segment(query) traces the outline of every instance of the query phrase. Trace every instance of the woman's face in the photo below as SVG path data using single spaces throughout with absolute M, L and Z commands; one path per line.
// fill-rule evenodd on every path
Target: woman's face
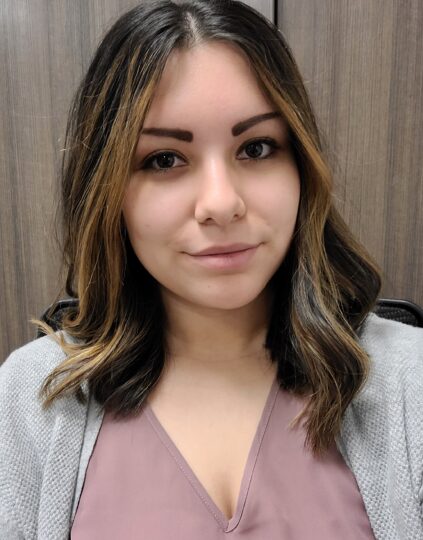
M 165 300 L 176 300 L 209 308 L 237 309 L 259 299 L 270 279 L 283 261 L 294 231 L 300 195 L 299 174 L 289 145 L 287 125 L 279 115 L 257 122 L 249 120 L 267 113 L 275 112 L 275 108 L 262 92 L 248 63 L 241 52 L 229 44 L 215 42 L 200 45 L 190 50 L 174 51 L 167 64 L 150 109 L 145 120 L 134 158 L 132 173 L 124 198 L 123 213 L 130 241 L 140 262 L 159 283 Z M 235 249 L 239 252 L 231 256 L 199 256 L 198 252 L 210 248 L 222 252 Z M 243 251 L 247 245 L 254 248 Z

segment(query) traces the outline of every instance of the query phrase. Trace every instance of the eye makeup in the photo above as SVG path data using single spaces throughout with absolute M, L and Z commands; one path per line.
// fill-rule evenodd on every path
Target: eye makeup
M 151 165 L 162 156 L 173 157 L 184 160 L 178 153 L 171 150 L 161 150 L 146 157 L 141 163 L 138 168 L 138 170 L 148 170 L 154 173 L 163 174 L 180 167 L 172 167 L 172 166 L 160 168 L 154 167 Z M 254 157 L 250 156 L 246 158 L 241 159 L 243 162 L 248 160 L 256 162 L 265 160 L 271 158 L 277 150 L 281 149 L 281 145 L 279 145 L 275 139 L 268 137 L 258 137 L 260 138 L 255 138 L 245 141 L 241 147 L 239 152 L 243 151 L 250 146 L 257 145 L 267 145 L 271 150 L 265 157 Z

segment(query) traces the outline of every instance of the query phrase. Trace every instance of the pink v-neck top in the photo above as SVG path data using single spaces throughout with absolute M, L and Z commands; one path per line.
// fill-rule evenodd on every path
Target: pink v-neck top
M 71 540 L 221 540 L 227 535 L 240 540 L 339 540 L 366 540 L 374 538 L 361 496 L 354 477 L 334 444 L 324 458 L 315 458 L 304 446 L 305 432 L 302 426 L 292 429 L 287 426 L 304 404 L 302 400 L 280 388 L 276 378 L 270 391 L 251 446 L 244 472 L 234 515 L 229 521 L 211 498 L 161 424 L 148 403 L 137 417 L 122 421 L 105 414 L 86 472 L 83 488 L 71 532 Z

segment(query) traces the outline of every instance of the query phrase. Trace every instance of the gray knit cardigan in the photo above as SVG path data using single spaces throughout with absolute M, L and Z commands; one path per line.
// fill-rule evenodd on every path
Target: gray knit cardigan
M 0 540 L 67 540 L 80 496 L 87 466 L 101 425 L 103 411 L 90 395 L 88 405 L 79 404 L 74 397 L 61 398 L 49 409 L 42 411 L 37 394 L 43 380 L 66 356 L 52 338 L 47 336 L 31 342 L 13 352 L 0 368 Z M 357 481 L 376 540 L 423 540 L 422 498 L 423 446 L 423 330 L 379 318 L 372 314 L 367 319 L 360 341 L 371 357 L 371 372 L 367 383 L 347 409 L 337 445 Z

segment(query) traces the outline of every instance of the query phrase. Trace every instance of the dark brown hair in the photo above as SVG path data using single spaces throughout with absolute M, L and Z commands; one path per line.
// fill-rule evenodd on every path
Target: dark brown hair
M 370 361 L 358 341 L 361 326 L 376 300 L 380 287 L 379 272 L 362 247 L 354 239 L 333 205 L 331 172 L 323 155 L 321 140 L 309 100 L 293 56 L 280 31 L 259 13 L 241 2 L 226 0 L 195 0 L 177 3 L 165 0 L 152 3 L 143 3 L 122 16 L 104 37 L 74 98 L 69 117 L 62 171 L 62 194 L 64 245 L 64 260 L 67 266 L 66 293 L 78 299 L 78 305 L 68 311 L 63 320 L 63 329 L 70 339 L 65 340 L 62 333 L 55 334 L 68 356 L 46 379 L 40 393 L 46 407 L 61 395 L 74 392 L 79 400 L 86 400 L 81 384 L 87 382 L 94 397 L 106 410 L 122 416 L 137 412 L 160 377 L 166 360 L 165 314 L 156 280 L 141 266 L 125 234 L 122 215 L 122 203 L 132 158 L 142 125 L 167 60 L 172 51 L 215 40 L 233 43 L 245 53 L 263 90 L 288 123 L 294 155 L 301 177 L 301 195 L 296 229 L 288 255 L 271 280 L 274 301 L 266 342 L 272 361 L 278 363 L 278 379 L 282 387 L 299 395 L 309 395 L 306 407 L 294 421 L 306 420 L 306 442 L 317 455 L 327 449 L 339 432 L 344 411 L 366 380 Z M 45 331 L 52 334 L 52 329 L 38 321 Z

